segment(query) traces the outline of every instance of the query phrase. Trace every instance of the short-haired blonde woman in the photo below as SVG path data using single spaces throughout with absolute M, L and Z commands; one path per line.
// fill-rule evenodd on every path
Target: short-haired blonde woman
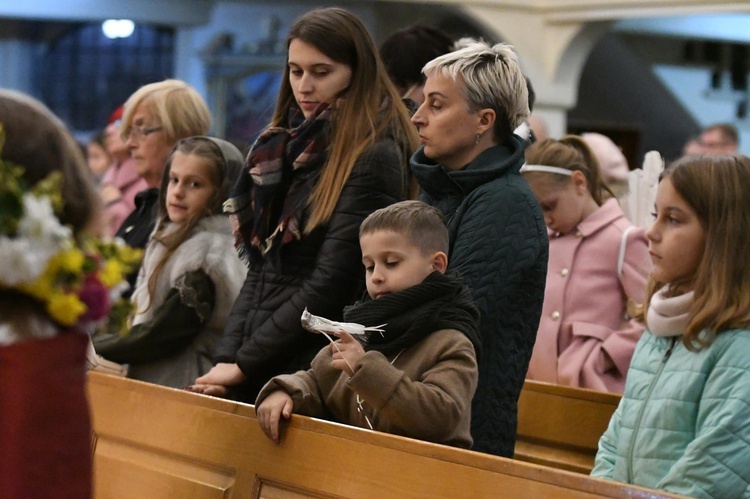
M 144 85 L 131 95 L 126 102 L 120 130 L 135 163 L 137 173 L 146 181 L 148 188 L 135 196 L 135 209 L 123 222 L 116 235 L 124 239 L 129 246 L 140 248 L 144 248 L 154 227 L 157 213 L 157 205 L 159 188 L 168 157 L 178 140 L 197 135 L 206 135 L 211 127 L 211 116 L 207 105 L 199 93 L 193 87 L 180 80 L 168 79 L 163 81 Z
M 472 407 L 472 432 L 475 450 L 508 457 L 513 456 L 517 419 L 517 402 L 531 355 L 542 307 L 548 256 L 548 240 L 542 213 L 532 191 L 519 173 L 523 160 L 523 141 L 512 132 L 529 115 L 527 86 L 512 48 L 503 44 L 491 46 L 481 42 L 468 42 L 463 48 L 435 59 L 426 65 L 425 101 L 412 118 L 423 146 L 412 157 L 411 170 L 423 190 L 422 199 L 442 211 L 448 221 L 450 240 L 449 268 L 458 271 L 472 291 L 475 302 L 481 313 L 482 358 L 479 365 L 479 383 Z
M 359 224 L 372 212 L 405 198 L 408 160 L 418 142 L 406 109 L 380 61 L 375 45 L 361 21 L 344 9 L 332 8 L 311 11 L 294 22 L 287 40 L 287 76 L 283 79 L 273 120 L 254 145 L 227 208 L 236 214 L 243 245 L 242 251 L 250 266 L 247 278 L 227 324 L 214 369 L 196 381 L 195 391 L 224 395 L 231 386 L 236 392 L 231 396 L 253 402 L 260 388 L 274 376 L 307 368 L 325 340 L 304 330 L 299 320 L 306 306 L 313 314 L 340 321 L 343 308 L 360 297 L 365 287 L 358 238 Z

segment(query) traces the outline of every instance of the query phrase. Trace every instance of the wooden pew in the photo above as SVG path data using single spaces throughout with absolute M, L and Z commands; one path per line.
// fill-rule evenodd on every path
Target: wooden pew
M 519 398 L 518 407 L 518 433 L 514 458 L 520 460 L 556 468 L 588 474 L 593 467 L 599 439 L 606 429 L 620 399 L 620 395 L 527 380 Z
M 262 434 L 251 406 L 93 372 L 89 374 L 88 385 L 95 434 L 93 444 L 95 474 L 94 485 L 96 498 L 280 498 L 323 497 L 327 498 L 450 497 L 588 498 L 603 497 L 654 499 L 673 496 L 531 464 L 326 422 L 295 415 L 284 430 L 281 445 L 275 445 Z

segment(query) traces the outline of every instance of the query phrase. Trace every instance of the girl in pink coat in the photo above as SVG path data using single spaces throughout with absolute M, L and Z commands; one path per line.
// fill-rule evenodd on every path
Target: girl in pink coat
M 601 179 L 595 156 L 579 136 L 567 136 L 558 141 L 549 139 L 531 145 L 526 152 L 526 163 L 521 170 L 541 204 L 550 237 L 550 252 L 542 317 L 527 375 L 528 379 L 604 391 L 621 393 L 634 348 L 644 329 L 641 323 L 629 318 L 634 307 L 643 303 L 647 276 L 651 266 L 645 232 L 631 224 Z

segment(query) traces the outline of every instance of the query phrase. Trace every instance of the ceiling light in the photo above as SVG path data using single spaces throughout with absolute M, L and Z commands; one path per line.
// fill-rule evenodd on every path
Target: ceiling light
M 126 38 L 132 35 L 135 26 L 133 21 L 122 19 L 118 20 L 114 19 L 110 19 L 102 22 L 102 30 L 106 37 L 110 39 L 122 38 Z

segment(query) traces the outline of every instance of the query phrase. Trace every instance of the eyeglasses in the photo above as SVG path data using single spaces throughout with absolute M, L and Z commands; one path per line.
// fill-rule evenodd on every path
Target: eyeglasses
M 132 138 L 136 140 L 140 140 L 149 135 L 155 132 L 162 130 L 163 126 L 158 126 L 148 127 L 141 125 L 143 126 L 133 126 L 123 134 L 126 140 Z

